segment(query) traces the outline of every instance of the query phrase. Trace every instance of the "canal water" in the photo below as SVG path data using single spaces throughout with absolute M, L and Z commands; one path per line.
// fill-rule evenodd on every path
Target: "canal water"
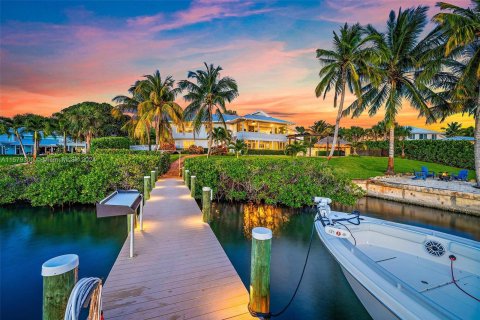
M 61 254 L 76 253 L 80 258 L 79 277 L 94 276 L 106 279 L 126 237 L 126 217 L 96 219 L 94 207 L 80 207 L 62 210 L 16 206 L 0 208 L 0 319 L 40 319 L 42 294 L 41 264 L 48 259 Z M 273 230 L 274 237 L 272 247 L 272 311 L 277 311 L 287 302 L 297 283 L 304 261 L 311 230 L 314 212 L 310 209 L 295 210 L 277 207 L 223 203 L 215 205 L 212 226 L 214 231 L 245 285 L 249 285 L 251 229 L 256 226 L 264 226 Z M 312 251 L 305 275 L 297 297 L 282 319 L 369 319 L 368 315 L 350 288 L 338 266 L 316 237 L 313 243 Z M 480 219 L 470 216 L 453 214 L 443 211 L 373 199 L 362 199 L 356 208 L 367 215 L 434 229 L 473 239 L 480 240 Z M 350 210 L 353 208 L 335 208 L 341 210 Z
M 305 259 L 315 213 L 313 209 L 289 209 L 262 205 L 226 203 L 216 203 L 214 209 L 212 228 L 245 285 L 249 286 L 250 269 L 251 229 L 257 226 L 269 227 L 273 232 L 271 269 L 271 311 L 277 312 L 288 302 L 298 281 Z M 350 287 L 336 262 L 324 247 L 315 232 L 312 249 L 302 284 L 294 301 L 289 308 L 279 319 L 370 319 L 368 314 Z M 371 198 L 364 198 L 354 207 L 337 207 L 333 209 L 344 211 L 356 209 L 369 216 L 433 229 L 471 239 L 480 240 L 480 218 L 416 206 L 401 204 L 389 201 Z
M 97 219 L 94 207 L 77 208 L 53 211 L 47 208 L 36 208 L 16 206 L 0 208 L 0 310 L 0 319 L 10 320 L 19 319 L 41 319 L 42 297 L 42 286 L 41 267 L 42 263 L 51 258 L 63 254 L 74 253 L 79 255 L 79 278 L 90 276 L 106 278 L 125 240 L 127 234 L 125 217 L 117 217 Z

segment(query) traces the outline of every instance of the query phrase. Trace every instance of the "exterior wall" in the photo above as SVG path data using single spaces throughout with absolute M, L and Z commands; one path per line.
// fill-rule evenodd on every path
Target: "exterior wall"
M 288 131 L 287 125 L 281 124 L 257 121 L 239 121 L 241 122 L 226 123 L 226 128 L 232 132 L 233 138 L 244 140 L 250 149 L 282 150 L 285 148 L 287 141 L 286 135 Z M 177 149 L 185 149 L 194 144 L 206 148 L 208 147 L 208 135 L 204 126 L 202 126 L 199 132 L 194 135 L 193 133 L 193 129 L 186 127 L 185 132 L 181 132 L 181 130 L 174 125 L 172 125 L 172 135 Z M 223 127 L 223 124 L 219 123 L 214 123 L 214 127 Z
M 480 216 L 480 195 L 476 194 L 449 190 L 430 188 L 426 187 L 392 183 L 369 179 L 371 180 L 358 180 L 354 182 L 367 192 L 368 196 L 395 201 L 445 210 L 470 214 Z

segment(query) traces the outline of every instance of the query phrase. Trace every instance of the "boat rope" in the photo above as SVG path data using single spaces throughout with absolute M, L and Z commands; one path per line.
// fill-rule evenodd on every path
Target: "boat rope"
M 470 297 L 474 299 L 478 302 L 480 302 L 480 299 L 474 296 L 466 291 L 458 285 L 457 281 L 454 276 L 453 266 L 453 262 L 456 261 L 456 256 L 452 255 L 450 255 L 449 258 L 451 263 L 450 264 L 451 273 L 452 281 L 456 286 L 459 289 L 464 293 Z
M 302 271 L 294 292 L 289 301 L 279 312 L 275 312 L 263 313 L 253 311 L 250 307 L 250 304 L 248 304 L 248 309 L 250 313 L 253 317 L 257 317 L 265 319 L 268 319 L 272 317 L 277 317 L 283 314 L 289 307 L 293 301 L 299 289 L 304 276 L 312 245 L 314 237 L 315 229 L 315 222 L 319 220 L 317 217 L 312 226 L 312 229 L 310 237 L 309 244 L 305 260 Z
M 90 300 L 90 304 L 88 320 L 102 320 L 102 302 L 101 298 L 102 292 L 102 280 L 94 277 L 89 277 L 87 278 L 83 278 L 78 281 L 72 290 L 67 305 L 64 320 L 78 320 L 83 305 L 86 305 Z
M 357 244 L 356 238 L 354 236 L 351 230 L 344 224 L 340 222 L 336 221 L 339 224 L 346 228 L 348 232 L 349 232 L 351 236 L 354 241 L 354 246 L 358 245 Z

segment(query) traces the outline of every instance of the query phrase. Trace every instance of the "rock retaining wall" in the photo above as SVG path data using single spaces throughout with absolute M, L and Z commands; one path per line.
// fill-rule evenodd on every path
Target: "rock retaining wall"
M 354 180 L 354 182 L 367 192 L 368 196 L 395 201 L 412 204 L 435 208 L 451 211 L 465 213 L 480 216 L 480 194 L 474 193 L 462 192 L 436 188 L 389 182 L 376 179 L 370 179 L 368 180 Z

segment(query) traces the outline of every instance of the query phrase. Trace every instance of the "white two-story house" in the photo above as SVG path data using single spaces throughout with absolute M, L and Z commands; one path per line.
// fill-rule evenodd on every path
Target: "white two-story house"
M 293 131 L 288 127 L 294 123 L 288 121 L 272 117 L 262 111 L 252 113 L 241 116 L 235 115 L 223 115 L 227 130 L 231 131 L 233 139 L 243 139 L 250 149 L 283 150 L 287 143 L 287 135 Z M 200 131 L 194 134 L 192 126 L 187 123 L 183 129 L 172 125 L 173 133 L 173 138 L 177 149 L 185 149 L 193 145 L 200 146 L 206 148 L 208 147 L 208 136 L 204 125 L 201 127 Z M 213 117 L 214 127 L 222 127 L 223 125 L 218 117 L 215 114 Z

